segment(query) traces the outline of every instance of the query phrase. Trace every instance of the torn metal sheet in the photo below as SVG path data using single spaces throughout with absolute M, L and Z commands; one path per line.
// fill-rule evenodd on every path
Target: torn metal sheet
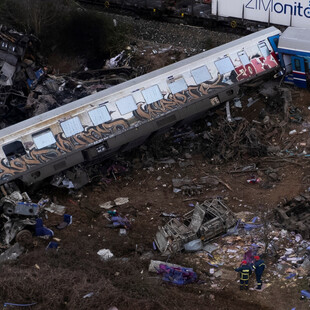
M 211 239 L 219 235 L 227 232 L 227 230 L 235 224 L 237 220 L 235 216 L 224 203 L 217 199 L 207 200 L 200 204 L 197 203 L 194 209 L 183 216 L 183 221 L 175 218 L 171 219 L 167 224 L 159 228 L 154 240 L 157 247 L 163 255 L 166 255 L 183 250 L 185 244 L 193 240 L 201 238 L 206 241 Z
M 129 198 L 127 197 L 119 197 L 120 198 L 116 198 L 114 201 L 115 205 L 117 206 L 125 204 L 129 202 Z
M 112 208 L 116 206 L 115 205 L 114 201 L 109 201 L 104 203 L 103 203 L 99 205 L 99 207 L 107 210 Z
M 275 211 L 275 216 L 279 223 L 284 227 L 289 230 L 297 232 L 301 234 L 305 239 L 310 237 L 310 195 L 300 195 L 289 201 L 283 205 L 278 205 Z
M 118 64 L 122 59 L 124 56 L 125 52 L 124 49 L 121 53 L 114 57 L 106 61 L 105 66 L 105 68 L 110 69 L 115 68 L 119 65 Z
M 15 214 L 16 215 L 24 215 L 28 216 L 29 215 L 33 216 L 38 215 L 39 211 L 39 207 L 37 204 L 28 202 L 18 202 L 17 204 L 4 207 L 4 213 L 7 215 L 11 215 Z
M 51 185 L 62 188 L 63 187 L 70 189 L 70 188 L 74 188 L 73 182 L 61 175 L 55 175 L 52 180 L 51 183 Z
M 2 234 L 4 233 L 3 239 L 5 244 L 9 245 L 13 239 L 14 239 L 18 232 L 22 231 L 25 227 L 30 226 L 35 226 L 36 222 L 36 220 L 35 219 L 31 219 L 25 218 L 27 219 L 8 219 L 8 220 L 4 225 L 3 229 Z
M 0 85 L 6 86 L 10 86 L 13 85 L 13 77 L 16 70 L 16 67 L 6 62 L 3 62 L 1 67 L 0 74 Z
M 103 203 L 99 205 L 100 208 L 107 209 L 107 210 L 112 208 L 118 206 L 125 204 L 129 202 L 129 198 L 127 197 L 119 197 L 114 200 L 115 201 L 110 201 Z
M 20 256 L 24 251 L 24 247 L 19 244 L 20 243 L 15 243 L 15 244 L 3 253 L 0 256 L 0 264 L 10 260 L 14 260 Z
M 39 211 L 39 207 L 38 204 L 33 203 L 29 201 L 30 199 L 28 195 L 28 194 L 25 193 L 21 194 L 20 192 L 16 191 L 11 194 L 11 195 L 1 198 L 0 203 L 0 207 L 5 215 L 10 216 L 17 215 L 30 216 L 34 216 L 38 215 Z M 28 200 L 28 201 L 22 201 L 24 200 Z
M 17 64 L 18 60 L 19 59 L 15 56 L 8 53 L 4 51 L 0 50 L 0 59 L 9 64 L 13 66 L 15 66 Z
M 42 199 L 38 204 L 32 203 L 29 196 L 26 192 L 20 193 L 19 191 L 15 191 L 8 195 L 4 196 L 0 201 L 1 222 L 0 231 L 0 242 L 5 245 L 9 245 L 15 240 L 25 247 L 32 244 L 32 238 L 40 211 L 40 208 L 43 207 L 47 200 Z
M 226 103 L 226 110 L 227 118 L 228 122 L 232 122 L 233 120 L 231 116 L 230 108 L 230 104 L 228 100 Z
M 198 204 L 197 204 L 192 215 L 191 220 L 189 227 L 190 229 L 196 233 L 197 233 L 202 224 L 203 221 L 205 216 L 206 210 Z
M 59 205 L 54 203 L 50 203 L 50 205 L 43 208 L 46 209 L 44 210 L 51 212 L 49 213 L 54 213 L 58 215 L 64 215 L 66 207 L 62 205 Z

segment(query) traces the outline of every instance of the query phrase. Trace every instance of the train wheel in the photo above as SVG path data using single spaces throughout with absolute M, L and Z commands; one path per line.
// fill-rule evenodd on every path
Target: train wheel
M 25 247 L 30 247 L 28 246 L 32 245 L 32 233 L 28 230 L 21 230 L 21 231 L 17 233 L 16 237 L 16 241 L 21 245 Z
M 232 20 L 230 24 L 232 28 L 236 28 L 237 26 L 237 22 L 234 20 Z

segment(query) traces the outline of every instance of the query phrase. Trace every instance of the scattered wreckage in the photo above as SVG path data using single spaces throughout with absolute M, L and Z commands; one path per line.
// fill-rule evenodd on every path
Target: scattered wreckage
M 50 201 L 50 199 L 41 198 L 38 203 L 33 203 L 26 192 L 22 193 L 16 190 L 4 196 L 0 199 L 0 240 L 1 250 L 10 249 L 14 243 L 18 243 L 20 247 L 27 248 L 31 246 L 33 242 L 33 236 L 40 236 L 48 239 L 49 238 L 54 236 L 54 231 L 44 226 L 43 221 L 44 212 L 48 211 L 59 215 L 63 215 L 63 222 L 56 226 L 57 229 L 62 229 L 71 224 L 72 222 L 72 216 L 65 213 L 65 207 L 56 204 Z M 4 191 L 2 186 L 2 191 Z
M 30 57 L 34 50 L 32 42 L 33 38 L 26 38 L 19 34 L 24 39 L 14 40 L 23 47 L 19 54 L 20 70 L 14 79 L 27 85 L 24 92 L 19 92 L 21 96 L 9 101 L 11 106 L 18 107 L 18 111 L 13 118 L 9 118 L 7 113 L 14 114 L 8 105 L 0 114 L 3 116 L 0 125 L 0 129 L 17 122 L 10 130 L 3 130 L 1 135 L 4 141 L 0 156 L 4 159 L 2 172 L 0 176 L 0 183 L 8 182 L 15 179 L 21 180 L 24 184 L 31 185 L 50 176 L 55 176 L 51 184 L 58 186 L 78 189 L 89 182 L 91 178 L 85 166 L 93 164 L 118 152 L 126 151 L 144 142 L 153 131 L 152 122 L 149 118 L 156 114 L 154 120 L 158 132 L 171 126 L 175 123 L 179 103 L 169 102 L 174 112 L 166 110 L 145 112 L 142 106 L 136 111 L 135 100 L 144 100 L 140 98 L 129 101 L 131 96 L 122 98 L 113 103 L 102 99 L 111 92 L 98 93 L 97 92 L 136 76 L 138 72 L 130 67 L 131 52 L 125 51 L 107 61 L 105 68 L 98 70 L 84 69 L 66 76 L 56 76 L 47 66 L 38 66 Z M 264 122 L 251 124 L 243 119 L 234 124 L 223 122 L 199 136 L 203 140 L 199 147 L 206 156 L 215 163 L 219 163 L 241 155 L 246 152 L 252 155 L 266 155 L 270 150 L 266 141 L 264 141 L 265 131 L 270 131 L 275 125 Z M 184 195 L 192 196 L 201 192 L 202 186 L 183 185 L 181 189 Z M 215 100 L 212 106 L 235 96 L 235 90 L 232 95 L 226 95 L 220 100 Z M 43 122 L 44 114 L 53 120 L 48 125 Z M 139 79 L 123 85 L 138 85 Z M 226 132 L 225 137 L 234 136 L 228 142 L 223 137 L 222 132 Z M 78 103 L 85 105 L 78 110 L 68 107 L 77 107 Z M 94 100 L 86 99 L 80 99 L 90 94 Z M 22 117 L 29 118 L 23 123 L 18 123 Z M 166 72 L 169 67 L 165 67 L 156 72 Z M 67 105 L 56 110 L 51 113 L 49 111 L 62 105 Z M 95 107 L 99 101 L 103 101 L 102 106 Z M 278 134 L 277 128 L 270 133 Z M 128 101 L 132 107 L 127 111 Z M 185 139 L 181 134 L 177 139 Z M 1 38 L 6 36 L 0 31 Z M 169 82 L 163 89 L 169 85 L 174 85 Z M 190 111 L 187 116 L 192 117 Z M 158 120 L 159 114 L 162 119 Z
M 305 195 L 300 195 L 285 203 L 278 206 L 275 210 L 275 216 L 277 220 L 282 226 L 291 231 L 299 232 L 304 238 L 309 239 L 310 237 L 310 194 L 303 194 Z
M 32 241 L 32 235 L 36 225 L 39 212 L 39 208 L 38 204 L 32 203 L 27 193 L 22 193 L 15 191 L 9 195 L 4 197 L 0 200 L 1 220 L 2 227 L 1 228 L 1 243 L 8 246 L 14 239 L 18 242 L 24 245 L 29 245 Z
M 221 234 L 226 233 L 229 228 L 236 224 L 237 220 L 235 216 L 229 208 L 219 199 L 215 199 L 211 200 L 207 200 L 200 204 L 198 202 L 194 209 L 187 213 L 183 217 L 183 221 L 177 218 L 173 218 L 165 225 L 159 228 L 159 230 L 156 234 L 155 243 L 160 252 L 164 255 L 168 255 L 172 253 L 178 252 L 184 249 L 184 245 L 191 241 L 198 239 L 205 241 L 209 240 Z
M 0 26 L 0 116 L 2 116 L 0 124 L 0 128 L 4 128 L 13 124 L 56 108 L 63 105 L 125 81 L 133 77 L 137 76 L 137 71 L 130 66 L 131 54 L 124 51 L 110 60 L 108 60 L 106 65 L 103 69 L 91 70 L 85 67 L 78 71 L 65 75 L 56 74 L 55 70 L 44 63 L 38 47 L 39 39 L 32 35 L 27 35 L 1 25 Z

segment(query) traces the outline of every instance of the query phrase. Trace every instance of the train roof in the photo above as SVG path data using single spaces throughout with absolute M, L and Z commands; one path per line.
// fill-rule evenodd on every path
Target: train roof
M 153 79 L 178 71 L 182 68 L 189 70 L 193 65 L 197 66 L 201 59 L 218 55 L 220 57 L 240 49 L 245 48 L 251 44 L 250 41 L 262 41 L 273 35 L 280 34 L 280 30 L 273 26 L 249 35 L 204 52 L 190 57 L 175 63 L 125 82 L 88 96 L 46 112 L 0 130 L 0 140 L 7 136 L 30 127 L 37 127 L 38 131 L 42 123 L 42 128 L 47 127 L 47 124 L 61 118 L 61 115 L 72 113 L 85 107 L 97 101 L 105 98 L 119 92 L 123 92 L 126 88 L 129 92 L 135 91 L 136 87 L 149 86 Z
M 284 52 L 287 51 L 292 51 L 296 52 L 297 51 L 306 52 L 310 53 L 310 33 L 309 29 L 305 28 L 288 27 L 281 35 L 279 41 L 278 48 Z

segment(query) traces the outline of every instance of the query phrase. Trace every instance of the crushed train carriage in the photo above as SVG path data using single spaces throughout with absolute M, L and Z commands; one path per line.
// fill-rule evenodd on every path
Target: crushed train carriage
M 206 241 L 210 240 L 219 235 L 226 233 L 229 228 L 236 224 L 237 220 L 235 216 L 229 208 L 219 199 L 210 199 L 212 200 L 207 200 L 200 204 L 196 204 L 194 209 L 184 215 L 182 220 L 175 218 L 171 219 L 167 224 L 159 228 L 154 240 L 157 247 L 163 255 L 169 255 L 183 250 L 185 245 L 191 241 L 200 239 Z
M 271 39 L 279 37 L 280 31 L 273 27 L 264 30 L 194 56 L 102 91 L 0 130 L 0 185 L 16 178 L 29 185 L 65 170 L 83 162 L 89 162 L 99 158 L 103 159 L 115 153 L 128 150 L 142 143 L 150 136 L 174 125 L 179 125 L 204 116 L 208 110 L 236 97 L 240 84 L 263 75 L 280 69 Z

